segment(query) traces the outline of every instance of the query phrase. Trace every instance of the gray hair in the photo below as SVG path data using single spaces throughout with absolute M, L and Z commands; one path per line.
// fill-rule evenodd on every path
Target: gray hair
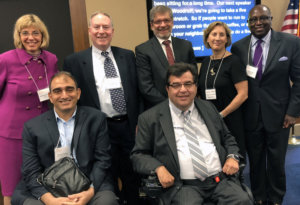
M 89 23 L 89 28 L 91 26 L 91 22 L 92 18 L 98 15 L 103 15 L 109 18 L 111 23 L 111 26 L 114 27 L 113 24 L 112 17 L 111 19 L 110 15 L 104 12 L 97 11 L 93 13 L 92 13 L 90 17 L 90 19 L 88 23 Z
M 157 13 L 162 14 L 166 13 L 167 11 L 169 14 L 171 19 L 173 20 L 173 13 L 171 9 L 171 8 L 168 7 L 163 5 L 161 5 L 153 7 L 150 11 L 150 16 L 149 14 L 150 20 L 150 22 L 153 22 L 154 18 Z

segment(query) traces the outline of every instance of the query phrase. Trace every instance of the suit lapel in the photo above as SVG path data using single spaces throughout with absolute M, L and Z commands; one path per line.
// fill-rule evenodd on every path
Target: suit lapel
M 166 100 L 162 105 L 160 112 L 160 123 L 165 137 L 172 152 L 172 154 L 176 163 L 177 167 L 179 167 L 179 162 L 178 158 L 176 142 L 174 130 L 173 126 L 172 121 L 168 100 Z
M 125 100 L 128 101 L 127 96 L 129 95 L 127 94 L 128 90 L 127 87 L 124 85 L 128 85 L 126 84 L 128 73 L 127 69 L 126 71 L 127 66 L 126 65 L 127 63 L 124 55 L 121 53 L 119 48 L 111 46 L 112 53 L 113 55 L 117 64 L 120 75 L 121 81 L 123 88 L 124 92 Z
M 80 135 L 82 128 L 83 125 L 87 116 L 85 112 L 81 109 L 79 108 L 81 107 L 77 107 L 77 112 L 75 118 L 75 124 L 74 129 L 72 142 L 74 150 L 75 148 L 75 154 L 76 152 L 76 151 L 78 144 L 80 136 Z
M 97 106 L 98 109 L 100 109 L 100 103 L 96 86 L 93 69 L 92 49 L 93 48 L 89 48 L 85 53 L 82 59 L 82 62 L 80 62 L 83 69 L 82 72 L 85 79 L 85 82 L 87 86 L 88 86 L 94 101 Z
M 178 39 L 177 39 L 173 37 L 172 38 L 172 43 L 173 51 L 175 58 L 175 62 L 179 62 L 177 60 L 181 59 L 180 58 L 180 52 L 182 49 L 182 47 L 181 49 L 179 44 L 178 46 Z
M 169 65 L 168 61 L 164 52 L 162 49 L 162 48 L 159 42 L 156 37 L 154 37 L 151 39 L 151 43 L 154 51 L 164 68 L 167 68 Z
M 55 148 L 56 144 L 57 145 L 59 138 L 60 135 L 58 129 L 57 122 L 55 118 L 55 115 L 53 109 L 49 111 L 48 110 L 48 114 L 46 116 L 47 121 L 46 126 L 50 136 L 52 142 Z
M 272 31 L 271 35 L 270 46 L 267 59 L 265 67 L 265 71 L 263 73 L 264 76 L 270 69 L 271 68 L 273 68 L 269 65 L 274 61 L 274 57 L 280 46 L 280 43 L 281 39 L 279 38 L 278 37 L 274 31 Z
M 249 63 L 249 65 L 253 65 L 253 61 L 251 55 L 251 47 L 250 43 L 251 39 L 251 35 L 249 35 L 249 37 L 248 35 L 244 45 L 244 49 L 241 50 L 245 51 L 245 54 L 240 56 L 242 57 L 242 62 L 246 62 L 245 66 L 247 66 Z

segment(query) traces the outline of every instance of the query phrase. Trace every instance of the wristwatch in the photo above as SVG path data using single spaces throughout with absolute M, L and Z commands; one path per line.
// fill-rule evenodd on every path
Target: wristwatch
M 236 154 L 229 154 L 229 156 L 228 154 L 226 158 L 229 159 L 227 158 L 232 158 L 238 162 L 240 161 L 240 157 Z

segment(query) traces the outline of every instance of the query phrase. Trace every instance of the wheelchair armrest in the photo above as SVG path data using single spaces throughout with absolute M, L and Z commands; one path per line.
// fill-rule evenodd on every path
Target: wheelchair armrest
M 148 198 L 146 197 L 153 198 L 157 198 L 162 192 L 163 188 L 158 179 L 157 175 L 156 174 L 152 174 L 148 176 L 142 176 L 141 179 L 141 185 L 139 193 L 139 196 L 141 197 Z

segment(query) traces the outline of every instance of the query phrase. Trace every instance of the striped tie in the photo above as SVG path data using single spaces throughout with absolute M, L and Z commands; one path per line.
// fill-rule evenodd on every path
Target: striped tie
M 187 112 L 189 113 L 184 114 L 183 112 L 184 120 L 184 130 L 187 141 L 189 148 L 190 153 L 192 160 L 193 167 L 196 178 L 198 178 L 203 181 L 207 176 L 208 178 L 208 173 L 203 155 L 201 150 L 199 146 L 199 142 L 192 125 L 191 120 L 190 111 Z

